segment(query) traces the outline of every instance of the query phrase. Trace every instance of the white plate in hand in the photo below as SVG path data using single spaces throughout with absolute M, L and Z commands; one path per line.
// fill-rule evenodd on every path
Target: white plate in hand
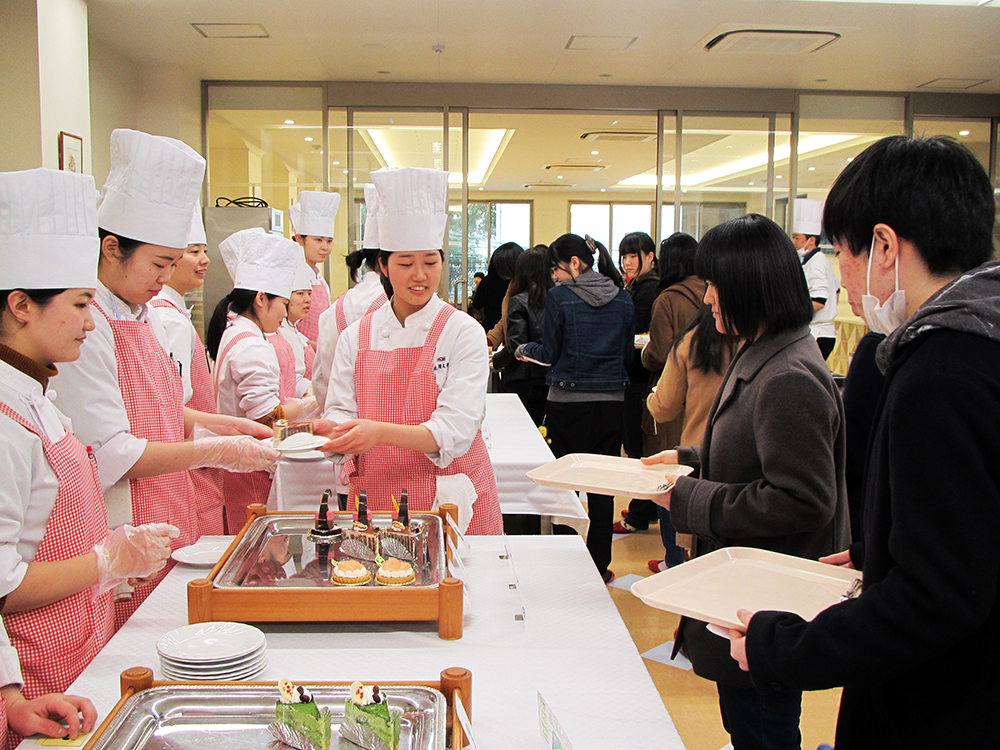
M 170 557 L 177 562 L 195 567 L 212 567 L 218 562 L 228 547 L 227 543 L 219 541 L 203 541 L 175 550 Z
M 652 499 L 668 491 L 678 477 L 690 474 L 694 470 L 690 466 L 675 464 L 644 465 L 638 459 L 582 453 L 569 454 L 527 472 L 527 477 L 539 485 L 609 495 L 643 499 Z
M 307 433 L 298 433 L 285 438 L 275 449 L 283 454 L 295 453 L 314 450 L 329 442 L 331 438 L 317 435 L 310 435 Z

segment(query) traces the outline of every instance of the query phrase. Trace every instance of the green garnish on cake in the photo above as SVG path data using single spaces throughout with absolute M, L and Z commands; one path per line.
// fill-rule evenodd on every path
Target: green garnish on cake
M 345 720 L 340 729 L 341 736 L 369 750 L 398 750 L 400 735 L 400 718 L 398 713 L 390 711 L 386 698 L 377 685 L 367 686 L 360 682 L 354 682 L 350 688 L 350 697 L 345 706 Z
M 271 734 L 284 743 L 300 750 L 330 750 L 332 731 L 332 717 L 329 708 L 319 709 L 306 689 L 283 678 L 279 681 L 279 698 L 276 704 L 276 721 L 267 727 Z

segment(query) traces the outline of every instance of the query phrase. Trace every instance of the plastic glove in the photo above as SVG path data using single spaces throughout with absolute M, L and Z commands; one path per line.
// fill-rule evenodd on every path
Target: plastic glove
M 214 436 L 197 438 L 193 441 L 194 453 L 194 460 L 190 468 L 214 467 L 241 473 L 268 470 L 280 459 L 280 453 L 273 448 L 270 442 L 263 442 L 246 434 L 237 436 Z
M 316 398 L 312 396 L 308 396 L 300 399 L 287 399 L 282 403 L 282 407 L 286 420 L 291 423 L 298 422 L 309 421 L 319 416 L 319 411 Z
M 171 554 L 170 539 L 177 538 L 181 532 L 170 524 L 154 523 L 135 527 L 128 525 L 119 526 L 111 532 L 105 540 L 94 547 L 98 565 L 98 595 L 130 579 L 148 578 L 163 568 Z

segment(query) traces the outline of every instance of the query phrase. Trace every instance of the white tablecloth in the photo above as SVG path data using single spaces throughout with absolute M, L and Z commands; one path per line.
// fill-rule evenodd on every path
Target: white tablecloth
M 526 477 L 526 472 L 553 460 L 553 455 L 518 398 L 515 394 L 488 394 L 486 419 L 483 430 L 496 477 L 502 513 L 554 516 L 569 519 L 587 519 L 587 513 L 573 491 L 539 487 Z M 275 510 L 316 510 L 322 492 L 334 485 L 334 469 L 331 461 L 318 457 L 310 460 L 285 459 L 279 462 L 268 506 Z M 586 524 L 571 523 L 582 533 L 586 533 Z
M 537 692 L 541 692 L 576 749 L 636 748 L 679 749 L 684 747 L 631 639 L 580 538 L 573 536 L 555 537 L 472 537 L 472 550 L 464 553 L 473 607 L 465 615 L 463 639 L 454 642 L 438 639 L 436 623 L 261 623 L 267 638 L 268 667 L 255 679 L 273 681 L 286 677 L 294 681 L 433 680 L 448 666 L 468 667 L 473 672 L 473 727 L 480 750 L 543 749 L 538 726 Z M 90 697 L 103 718 L 119 698 L 119 672 L 133 666 L 149 666 L 161 678 L 155 643 L 166 631 L 187 624 L 186 582 L 203 576 L 205 571 L 177 565 L 67 692 Z

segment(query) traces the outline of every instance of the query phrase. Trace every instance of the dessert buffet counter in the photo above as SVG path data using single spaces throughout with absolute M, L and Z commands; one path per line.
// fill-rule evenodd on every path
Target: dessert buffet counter
M 582 533 L 586 533 L 588 522 L 587 514 L 575 492 L 538 486 L 525 476 L 527 472 L 553 460 L 553 455 L 515 394 L 487 394 L 487 414 L 483 432 L 494 468 L 502 513 L 508 514 L 524 514 L 559 517 Z M 332 463 L 316 454 L 312 459 L 293 458 L 279 462 L 268 506 L 270 510 L 289 511 L 315 511 L 322 492 L 333 485 L 334 471 Z
M 434 623 L 260 623 L 267 639 L 267 668 L 253 679 L 271 681 L 286 677 L 296 682 L 327 681 L 432 680 L 448 667 L 462 666 L 472 670 L 473 729 L 479 750 L 544 747 L 539 731 L 539 694 L 544 700 L 575 750 L 621 747 L 676 749 L 684 747 L 629 635 L 579 536 L 552 537 L 470 537 L 469 548 L 459 548 L 468 585 L 463 639 L 456 641 L 441 640 Z M 155 642 L 168 631 L 187 624 L 186 584 L 205 575 L 206 569 L 177 565 L 67 692 L 91 697 L 103 719 L 119 699 L 119 673 L 133 666 L 148 666 L 162 679 Z M 28 739 L 21 747 L 30 748 L 37 743 Z

